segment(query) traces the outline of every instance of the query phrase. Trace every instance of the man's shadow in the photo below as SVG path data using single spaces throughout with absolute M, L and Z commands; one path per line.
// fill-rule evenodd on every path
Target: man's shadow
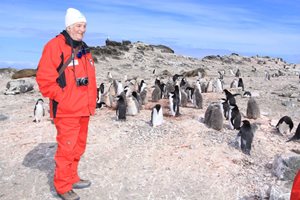
M 37 169 L 41 171 L 46 173 L 48 178 L 48 184 L 50 188 L 50 192 L 55 196 L 56 196 L 56 191 L 53 184 L 53 177 L 55 164 L 54 159 L 54 155 L 56 151 L 56 147 L 57 147 L 56 143 L 40 143 L 28 153 L 27 154 L 24 159 L 22 164 L 26 167 L 28 167 L 32 169 Z

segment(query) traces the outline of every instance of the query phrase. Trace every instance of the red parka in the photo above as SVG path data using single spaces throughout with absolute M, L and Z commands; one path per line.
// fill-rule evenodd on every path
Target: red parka
M 300 170 L 298 170 L 298 171 L 294 179 L 294 180 L 291 192 L 290 200 L 300 200 Z
M 82 42 L 85 53 L 80 59 L 76 55 L 74 59 L 66 68 L 60 77 L 58 72 L 64 63 L 72 55 L 72 48 L 67 34 L 65 30 L 59 35 L 48 42 L 45 46 L 39 62 L 36 76 L 36 80 L 39 86 L 40 91 L 42 95 L 50 99 L 50 115 L 52 118 L 59 117 L 89 116 L 94 114 L 96 105 L 96 95 L 97 91 L 96 86 L 95 69 L 94 62 L 86 44 Z M 76 86 L 76 79 L 84 77 L 88 77 L 88 86 Z

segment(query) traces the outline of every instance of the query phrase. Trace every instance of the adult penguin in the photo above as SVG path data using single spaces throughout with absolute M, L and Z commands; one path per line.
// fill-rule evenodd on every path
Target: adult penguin
M 298 140 L 300 140 L 300 123 L 299 123 L 295 133 L 293 137 L 288 140 L 287 142 Z
M 248 155 L 250 155 L 251 148 L 253 140 L 254 135 L 254 131 L 252 129 L 250 122 L 247 120 L 243 120 L 242 123 L 242 125 L 239 131 L 238 136 L 239 137 L 241 137 L 241 146 L 242 152 Z
M 40 122 L 43 116 L 45 116 L 45 112 L 44 105 L 43 106 L 44 102 L 43 99 L 38 99 L 35 105 L 34 110 L 34 118 L 35 118 L 33 122 Z
M 156 104 L 152 109 L 151 116 L 151 125 L 154 127 L 161 125 L 163 122 L 163 115 L 162 106 L 160 104 Z
M 229 115 L 228 119 L 229 117 L 229 122 L 231 129 L 234 129 L 239 130 L 241 125 L 241 115 L 237 105 L 230 105 Z
M 125 121 L 126 119 L 126 112 L 127 108 L 124 97 L 121 95 L 119 95 L 116 97 L 117 101 L 117 105 L 116 112 L 117 120 Z
M 226 99 L 230 105 L 235 105 L 236 103 L 235 96 L 236 96 L 241 94 L 233 94 L 226 89 L 222 90 L 224 91 L 226 98 Z
M 292 119 L 288 116 L 283 116 L 278 122 L 276 126 L 276 127 L 279 132 L 279 133 L 283 134 L 286 133 L 290 133 L 292 130 L 294 125 Z

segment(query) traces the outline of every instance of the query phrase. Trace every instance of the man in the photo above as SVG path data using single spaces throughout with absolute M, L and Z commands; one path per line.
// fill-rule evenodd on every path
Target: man
M 83 41 L 83 39 L 86 29 L 86 18 L 81 12 L 73 8 L 69 8 L 66 13 L 65 20 L 66 29 L 57 36 L 49 41 L 45 46 L 39 63 L 36 78 L 41 94 L 50 99 L 50 117 L 53 118 L 57 131 L 57 148 L 54 160 L 56 164 L 54 175 L 54 185 L 58 194 L 62 199 L 69 200 L 77 200 L 81 198 L 72 190 L 89 187 L 92 183 L 88 180 L 84 180 L 80 179 L 77 170 L 80 159 L 85 150 L 88 130 L 89 116 L 95 114 L 96 100 L 96 86 L 95 69 L 93 59 L 88 47 Z

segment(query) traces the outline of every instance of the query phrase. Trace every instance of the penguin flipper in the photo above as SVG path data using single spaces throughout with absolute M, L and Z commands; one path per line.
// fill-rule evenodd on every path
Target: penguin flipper
M 294 136 L 286 141 L 286 142 L 290 142 L 296 140 L 295 135 Z

